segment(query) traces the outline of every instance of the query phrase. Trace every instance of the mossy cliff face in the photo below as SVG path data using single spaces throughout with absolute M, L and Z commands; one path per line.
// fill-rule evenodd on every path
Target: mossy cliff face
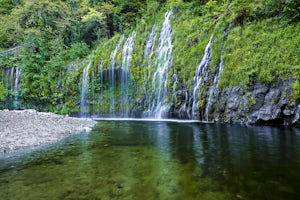
M 299 124 L 299 87 L 299 76 L 298 72 L 300 68 L 298 59 L 299 49 L 297 45 L 300 39 L 296 33 L 300 28 L 298 22 L 288 23 L 283 26 L 286 21 L 273 17 L 263 17 L 259 20 L 246 17 L 243 21 L 237 21 L 237 12 L 234 3 L 223 3 L 210 2 L 191 9 L 192 3 L 178 3 L 172 4 L 173 15 L 170 17 L 173 37 L 172 42 L 173 51 L 168 70 L 168 96 L 165 100 L 169 106 L 169 111 L 166 117 L 187 118 L 212 121 L 269 124 Z M 151 107 L 152 90 L 151 86 L 157 66 L 155 56 L 159 54 L 157 45 L 164 18 L 165 11 L 161 10 L 155 16 L 148 16 L 142 19 L 135 30 L 136 34 L 134 47 L 131 59 L 129 101 L 126 107 L 130 116 L 137 117 L 145 116 L 145 112 Z M 111 87 L 107 86 L 112 63 L 111 53 L 115 49 L 121 35 L 118 35 L 113 39 L 97 49 L 94 55 L 94 74 L 99 72 L 99 63 L 101 63 L 104 75 L 101 86 L 91 86 L 95 89 L 91 93 L 102 90 L 100 105 L 90 112 L 94 114 L 109 114 L 109 100 L 112 96 L 111 92 L 115 91 L 115 97 L 120 100 L 120 86 L 116 79 L 116 88 L 112 91 Z M 195 84 L 196 70 L 204 55 L 204 50 L 211 37 L 211 48 L 212 54 L 209 60 L 205 80 L 195 94 Z M 122 43 L 114 61 L 122 72 Z M 196 102 L 197 110 L 196 114 L 192 112 L 195 95 L 200 100 Z M 117 102 L 115 110 L 123 110 L 121 102 Z M 148 52 L 145 50 L 149 44 L 150 37 L 154 37 L 152 46 L 148 47 Z M 124 33 L 126 39 L 132 32 Z M 117 70 L 115 74 L 121 74 Z

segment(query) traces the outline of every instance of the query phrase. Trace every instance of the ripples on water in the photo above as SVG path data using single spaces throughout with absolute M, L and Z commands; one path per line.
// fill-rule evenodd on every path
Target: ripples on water
M 300 130 L 289 128 L 265 127 L 228 125 L 197 123 L 192 121 L 179 123 L 175 121 L 148 121 L 114 120 L 100 120 L 91 133 L 85 133 L 73 135 L 61 142 L 18 155 L 0 158 L 0 199 L 199 199 L 203 200 L 228 199 L 300 199 L 300 194 L 298 190 L 300 186 Z

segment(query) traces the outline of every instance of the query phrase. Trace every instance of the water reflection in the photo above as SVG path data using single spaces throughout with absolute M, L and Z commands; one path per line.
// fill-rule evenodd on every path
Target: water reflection
M 231 125 L 143 121 L 101 121 L 89 135 L 85 133 L 72 136 L 64 141 L 24 155 L 1 159 L 0 170 L 0 196 L 6 199 L 134 199 L 253 199 L 299 199 L 298 188 L 300 188 L 300 138 L 299 129 L 294 129 L 270 127 L 244 127 L 236 125 Z

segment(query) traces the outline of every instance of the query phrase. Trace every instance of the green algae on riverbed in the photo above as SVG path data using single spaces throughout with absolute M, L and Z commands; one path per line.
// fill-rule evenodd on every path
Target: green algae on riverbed
M 213 200 L 218 199 L 295 199 L 299 197 L 297 190 L 300 186 L 300 178 L 298 174 L 300 166 L 300 135 L 298 129 L 285 129 L 266 127 L 243 127 L 239 126 L 193 123 L 118 121 L 101 121 L 91 132 L 71 136 L 63 141 L 53 145 L 22 155 L 1 159 L 0 172 L 0 196 L 4 199 L 196 199 Z

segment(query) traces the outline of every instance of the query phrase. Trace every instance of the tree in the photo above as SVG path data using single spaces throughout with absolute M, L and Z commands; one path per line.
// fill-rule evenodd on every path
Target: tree
M 106 32 L 105 30 L 105 26 L 106 16 L 100 11 L 93 8 L 89 8 L 89 12 L 85 15 L 82 17 L 82 21 L 86 26 L 87 27 L 86 29 L 87 31 L 85 35 L 84 34 L 84 39 L 88 41 L 94 40 L 93 36 L 96 36 L 97 40 L 98 39 L 103 36 L 101 33 L 102 32 Z

